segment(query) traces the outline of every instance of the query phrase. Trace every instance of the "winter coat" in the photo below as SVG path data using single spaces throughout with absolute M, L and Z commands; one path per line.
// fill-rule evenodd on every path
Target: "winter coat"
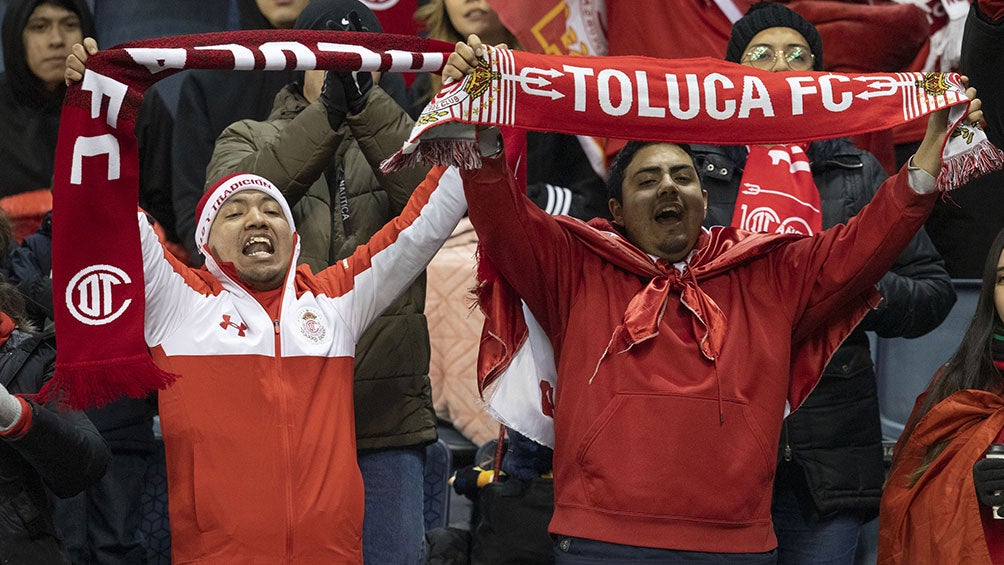
M 916 425 L 908 439 L 902 436 L 895 447 L 895 457 L 882 503 L 879 525 L 878 564 L 883 565 L 942 564 L 988 565 L 999 562 L 1000 555 L 990 555 L 986 527 L 1001 531 L 1001 522 L 990 517 L 990 509 L 980 504 L 977 498 L 973 474 L 973 464 L 984 456 L 987 446 L 996 442 L 1004 425 L 1004 399 L 999 393 L 963 388 L 933 406 L 917 421 L 918 412 L 930 391 L 919 396 L 909 418 L 910 426 Z M 912 476 L 924 461 L 929 450 L 938 445 L 944 446 L 936 459 L 918 479 Z
M 69 563 L 61 543 L 56 536 L 52 519 L 52 513 L 46 490 L 66 499 L 75 495 L 100 479 L 105 471 L 110 455 L 107 445 L 84 414 L 80 412 L 66 412 L 28 402 L 32 409 L 31 425 L 27 432 L 15 439 L 0 439 L 0 563 L 16 565 Z M 41 335 L 14 330 L 7 341 L 0 349 L 0 380 L 11 393 L 35 394 L 52 375 L 56 351 Z
M 208 184 L 236 171 L 250 172 L 271 180 L 290 202 L 301 238 L 301 261 L 317 272 L 351 254 L 356 247 L 366 242 L 380 227 L 398 214 L 428 169 L 414 168 L 387 175 L 374 175 L 381 161 L 397 150 L 410 132 L 414 123 L 379 86 L 374 86 L 361 113 L 348 116 L 337 132 L 330 129 L 323 104 L 308 104 L 296 83 L 284 87 L 276 96 L 273 112 L 265 122 L 244 120 L 231 125 L 220 136 L 207 171 Z M 436 441 L 435 420 L 428 377 L 430 349 L 427 324 L 424 314 L 425 272 L 409 287 L 360 338 L 356 359 L 354 392 L 358 449 L 412 446 Z
M 552 533 L 622 544 L 693 551 L 768 552 L 777 546 L 770 519 L 770 492 L 786 398 L 795 408 L 816 383 L 828 356 L 879 298 L 874 286 L 925 220 L 937 195 L 919 195 L 909 187 L 905 171 L 887 181 L 880 194 L 854 220 L 807 238 L 755 234 L 724 228 L 701 236 L 683 275 L 638 250 L 609 230 L 595 232 L 590 244 L 522 196 L 501 159 L 486 159 L 482 169 L 463 171 L 470 219 L 479 232 L 482 252 L 525 303 L 552 344 L 557 371 L 554 405 L 555 510 L 549 528 Z M 618 247 L 633 248 L 634 263 L 665 273 L 657 279 L 621 266 L 611 258 Z M 648 323 L 650 313 L 659 312 L 655 335 L 646 332 L 629 346 L 629 324 Z M 699 321 L 697 311 L 714 312 L 700 291 L 720 309 L 714 333 Z M 662 309 L 645 297 L 666 292 Z
M 935 328 L 946 317 L 955 301 L 955 294 L 944 265 L 922 228 L 877 285 L 884 299 L 877 309 L 870 313 L 838 349 L 824 371 L 820 383 L 799 410 L 786 419 L 780 441 L 779 462 L 794 462 L 804 475 L 817 513 L 825 518 L 844 510 L 859 510 L 871 515 L 877 513 L 885 474 L 876 382 L 865 329 L 884 337 L 917 337 Z M 811 143 L 807 154 L 812 164 L 813 177 L 820 194 L 824 229 L 847 221 L 866 205 L 887 175 L 873 156 L 854 147 L 846 138 Z M 693 146 L 703 187 L 708 191 L 708 211 L 705 225 L 730 225 L 746 156 L 745 147 Z
M 405 211 L 347 258 L 316 274 L 305 265 L 295 266 L 300 248 L 296 241 L 284 284 L 273 291 L 254 291 L 239 282 L 233 270 L 207 256 L 205 269 L 191 269 L 166 254 L 145 219 L 140 219 L 146 303 L 144 335 L 157 365 L 181 376 L 158 396 L 167 462 L 173 563 L 361 563 L 364 495 L 353 430 L 352 389 L 353 359 L 359 337 L 387 306 L 410 285 L 453 230 L 466 208 L 455 170 L 437 169 L 417 188 Z M 273 313 L 262 302 L 275 305 Z
M 95 37 L 95 27 L 85 0 L 28 0 L 8 2 L 2 25 L 2 40 L 5 69 L 0 78 L 0 153 L 3 157 L 3 165 L 0 169 L 0 198 L 42 188 L 51 188 L 60 113 L 65 88 L 61 87 L 53 92 L 47 91 L 40 80 L 29 70 L 24 46 L 23 31 L 31 14 L 38 5 L 48 2 L 61 5 L 79 16 L 84 37 Z

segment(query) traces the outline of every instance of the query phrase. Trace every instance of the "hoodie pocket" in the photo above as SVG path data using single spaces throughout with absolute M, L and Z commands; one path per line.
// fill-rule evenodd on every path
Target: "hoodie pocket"
M 198 446 L 194 447 L 193 454 L 192 480 L 193 484 L 193 501 L 192 508 L 198 529 L 203 534 L 210 534 L 215 532 L 219 534 L 232 532 L 233 528 L 228 526 L 227 521 L 223 518 L 224 506 L 219 494 L 219 487 L 217 479 L 213 475 L 213 466 L 212 457 Z
M 776 441 L 767 443 L 744 403 L 723 400 L 724 423 L 720 422 L 718 399 L 662 394 L 618 394 L 605 408 L 583 440 L 577 454 L 583 486 L 590 505 L 603 510 L 638 515 L 683 518 L 731 523 L 748 522 L 768 507 Z

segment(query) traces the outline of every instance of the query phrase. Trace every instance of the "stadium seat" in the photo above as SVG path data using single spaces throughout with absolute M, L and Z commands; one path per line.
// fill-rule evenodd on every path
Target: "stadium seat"
M 956 349 L 974 313 L 979 296 L 981 281 L 977 279 L 957 279 L 952 281 L 959 298 L 947 317 L 936 329 L 918 338 L 874 338 L 872 350 L 877 380 L 883 436 L 887 442 L 894 442 L 902 432 L 916 399 L 927 387 L 936 371 Z
M 452 473 L 452 454 L 447 444 L 442 438 L 426 448 L 426 458 L 424 479 L 424 515 L 425 527 L 427 531 L 436 528 L 445 528 L 449 525 L 450 503 L 450 488 L 448 480 Z

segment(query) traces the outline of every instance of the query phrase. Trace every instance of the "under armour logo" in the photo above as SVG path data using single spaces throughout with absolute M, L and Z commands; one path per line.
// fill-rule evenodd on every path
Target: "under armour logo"
M 238 337 L 245 337 L 245 330 L 249 329 L 246 324 L 242 322 L 238 325 L 238 324 L 231 321 L 231 316 L 226 314 L 222 316 L 222 322 L 218 325 L 225 330 L 231 327 L 238 329 Z

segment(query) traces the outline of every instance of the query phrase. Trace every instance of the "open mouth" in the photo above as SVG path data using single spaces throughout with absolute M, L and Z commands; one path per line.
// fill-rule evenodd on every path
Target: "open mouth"
M 270 255 L 274 253 L 274 245 L 270 238 L 263 236 L 251 236 L 245 243 L 241 252 L 246 256 L 253 257 Z
M 674 225 L 683 220 L 683 210 L 676 206 L 670 206 L 661 209 L 656 212 L 655 217 L 656 222 L 663 225 Z

